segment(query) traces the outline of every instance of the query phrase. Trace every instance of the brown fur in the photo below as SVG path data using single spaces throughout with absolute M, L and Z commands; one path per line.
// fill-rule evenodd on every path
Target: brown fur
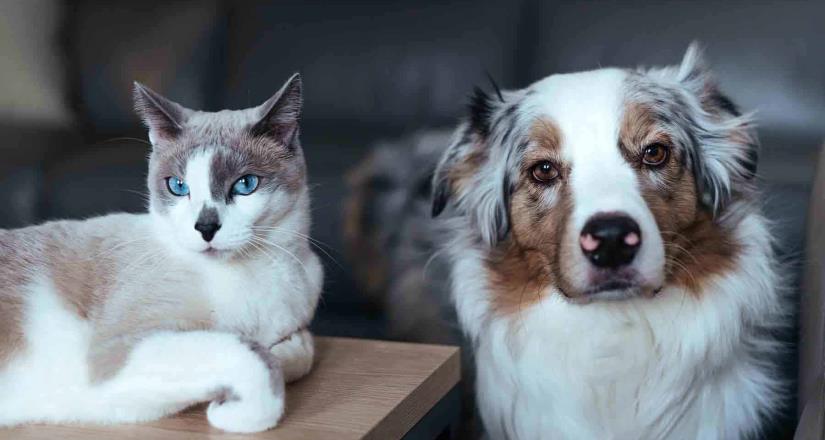
M 486 262 L 491 289 L 493 293 L 493 307 L 496 312 L 502 314 L 516 313 L 540 301 L 547 286 L 559 284 L 562 280 L 556 275 L 559 268 L 558 262 L 564 252 L 557 238 L 563 234 L 571 208 L 570 199 L 564 177 L 570 171 L 560 166 L 559 172 L 557 201 L 551 211 L 538 203 L 546 188 L 531 177 L 532 166 L 540 161 L 547 160 L 560 165 L 559 152 L 562 140 L 559 128 L 551 120 L 539 119 L 531 129 L 532 147 L 526 151 L 519 183 L 510 198 L 511 228 L 509 239 L 500 244 L 489 256 Z
M 543 299 L 545 288 L 552 280 L 549 269 L 549 264 L 547 256 L 541 252 L 522 248 L 516 241 L 509 241 L 500 249 L 493 252 L 485 262 L 488 274 L 488 283 L 493 294 L 492 301 L 492 309 L 497 313 L 503 315 L 518 313 Z
M 354 262 L 353 266 L 355 274 L 366 294 L 374 303 L 380 303 L 379 298 L 385 289 L 388 281 L 389 273 L 388 261 L 381 248 L 380 230 L 367 219 L 368 203 L 377 196 L 369 185 L 373 172 L 375 157 L 374 154 L 347 175 L 347 181 L 351 194 L 345 202 L 344 209 L 344 239 L 350 261 Z
M 650 177 L 652 172 L 641 166 L 641 153 L 646 145 L 656 142 L 671 146 L 671 137 L 661 129 L 653 113 L 644 105 L 630 102 L 626 108 L 620 130 L 620 144 L 624 157 L 636 167 L 643 196 L 655 218 L 665 246 L 667 283 L 683 286 L 695 294 L 701 292 L 705 280 L 732 268 L 741 246 L 731 240 L 732 234 L 724 225 L 715 222 L 710 214 L 699 205 L 694 177 L 691 171 L 683 166 L 684 160 L 675 149 L 671 149 L 668 162 L 656 172 L 656 178 Z
M 562 139 L 561 131 L 553 121 L 545 118 L 537 120 L 533 126 L 530 134 L 531 138 L 540 148 L 549 152 L 549 153 L 557 155 L 561 147 Z
M 731 239 L 731 235 L 725 232 L 721 226 L 714 223 L 707 212 L 701 212 L 690 226 L 683 229 L 681 233 L 670 238 L 666 238 L 666 247 L 668 264 L 669 282 L 687 287 L 693 294 L 703 293 L 704 281 L 711 277 L 733 269 L 737 258 L 741 250 L 741 244 Z

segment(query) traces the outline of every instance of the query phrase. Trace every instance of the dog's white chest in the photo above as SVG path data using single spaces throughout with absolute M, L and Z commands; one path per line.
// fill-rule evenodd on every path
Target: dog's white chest
M 656 348 L 656 341 L 642 324 L 621 319 L 611 322 L 591 323 L 587 325 L 569 322 L 571 332 L 564 336 L 543 334 L 525 335 L 530 340 L 524 353 L 524 367 L 532 370 L 537 374 L 547 375 L 550 370 L 560 381 L 546 392 L 569 396 L 604 417 L 621 419 L 634 417 L 632 405 L 648 387 L 655 386 L 656 377 L 648 377 L 651 373 L 658 370 L 661 364 Z
M 599 306 L 588 309 L 570 309 L 566 306 L 558 310 L 553 307 L 520 316 L 520 327 L 524 329 L 514 337 L 506 332 L 498 333 L 494 328 L 485 338 L 479 353 L 479 384 L 486 418 L 512 419 L 515 425 L 500 430 L 512 432 L 522 431 L 518 438 L 542 438 L 541 433 L 555 432 L 558 438 L 657 438 L 669 429 L 670 422 L 660 423 L 686 411 L 690 401 L 685 393 L 693 382 L 694 372 L 678 362 L 678 356 L 672 355 L 679 350 L 677 334 L 666 331 L 654 332 L 649 321 L 638 315 L 618 313 L 600 313 Z M 513 389 L 502 390 L 500 377 L 512 377 Z M 502 357 L 502 353 L 510 352 L 513 356 Z M 582 312 L 594 316 L 578 316 Z M 677 396 L 680 401 L 670 401 Z
M 560 364 L 569 364 L 571 368 L 575 367 L 579 374 L 588 379 L 594 385 L 621 382 L 627 383 L 639 375 L 639 372 L 649 369 L 650 365 L 656 363 L 655 342 L 650 333 L 638 323 L 623 321 L 604 326 L 591 326 L 589 330 L 582 328 L 579 332 L 590 332 L 579 335 L 580 344 L 569 344 L 567 359 L 556 357 L 555 361 Z

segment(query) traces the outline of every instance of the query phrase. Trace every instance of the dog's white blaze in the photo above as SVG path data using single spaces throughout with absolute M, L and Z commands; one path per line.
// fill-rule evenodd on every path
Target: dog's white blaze
M 540 115 L 548 117 L 558 126 L 562 134 L 561 155 L 571 167 L 570 184 L 573 208 L 565 237 L 560 238 L 571 242 L 578 248 L 579 234 L 587 221 L 596 214 L 608 212 L 623 212 L 638 222 L 642 235 L 642 244 L 632 265 L 643 278 L 645 284 L 660 287 L 664 279 L 664 248 L 657 225 L 642 196 L 635 171 L 622 155 L 618 146 L 620 125 L 624 106 L 623 84 L 628 73 L 618 69 L 605 69 L 589 72 L 551 76 L 535 84 L 535 106 Z M 585 280 L 590 264 L 582 254 L 578 252 L 575 273 L 570 275 L 571 280 Z M 583 290 L 586 285 L 578 286 Z

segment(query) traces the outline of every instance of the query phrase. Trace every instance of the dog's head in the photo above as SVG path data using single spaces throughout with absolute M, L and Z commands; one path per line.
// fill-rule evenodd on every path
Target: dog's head
M 517 284 L 550 284 L 568 298 L 584 301 L 652 295 L 668 283 L 677 282 L 694 288 L 699 274 L 725 269 L 735 257 L 736 243 L 729 238 L 723 225 L 740 199 L 749 193 L 758 155 L 752 125 L 717 88 L 705 66 L 698 47 L 691 45 L 679 66 L 647 70 L 602 69 L 583 73 L 552 75 L 522 90 L 489 95 L 478 89 L 471 104 L 469 120 L 459 128 L 454 142 L 442 157 L 434 177 L 433 215 L 438 215 L 449 205 L 466 219 L 487 248 L 494 281 L 513 284 L 512 289 L 525 289 Z

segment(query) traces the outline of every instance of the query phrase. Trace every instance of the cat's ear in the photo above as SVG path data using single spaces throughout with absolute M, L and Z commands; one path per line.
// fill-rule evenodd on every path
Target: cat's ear
M 295 140 L 302 108 L 302 81 L 299 73 L 295 73 L 276 94 L 258 108 L 262 118 L 252 127 L 251 131 L 254 136 L 269 136 L 288 147 L 292 146 Z
M 135 82 L 133 90 L 135 110 L 149 129 L 150 142 L 154 145 L 160 140 L 173 140 L 181 133 L 184 124 L 193 111 L 162 96 L 139 82 Z

